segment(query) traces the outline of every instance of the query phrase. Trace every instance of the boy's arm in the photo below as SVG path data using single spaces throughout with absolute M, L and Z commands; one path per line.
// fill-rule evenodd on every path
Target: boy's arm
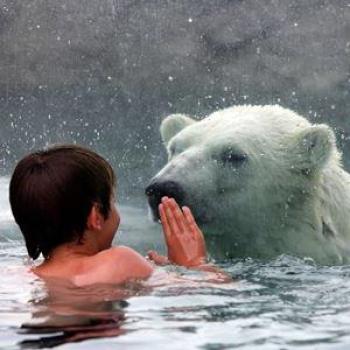
M 205 272 L 209 273 L 209 274 L 214 277 L 210 279 L 216 283 L 225 283 L 232 282 L 232 277 L 215 265 L 211 263 L 207 263 L 200 265 L 191 267 L 192 269 L 196 269 Z M 171 261 L 165 256 L 159 254 L 155 251 L 149 251 L 148 254 L 148 258 L 153 261 L 156 265 L 158 265 L 162 266 L 171 264 Z

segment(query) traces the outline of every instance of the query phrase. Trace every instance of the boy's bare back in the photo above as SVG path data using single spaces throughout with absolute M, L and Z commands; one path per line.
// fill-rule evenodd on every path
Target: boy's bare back
M 119 246 L 107 249 L 91 256 L 72 258 L 67 262 L 56 261 L 50 264 L 43 264 L 33 269 L 34 273 L 43 278 L 48 277 L 53 277 L 61 279 L 69 279 L 75 286 L 83 286 L 97 284 L 120 284 L 132 280 L 146 279 L 153 273 L 153 266 L 137 252 L 130 248 L 125 246 Z

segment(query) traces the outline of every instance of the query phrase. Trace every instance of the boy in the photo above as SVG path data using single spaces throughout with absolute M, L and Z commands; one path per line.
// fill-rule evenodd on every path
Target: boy
M 23 158 L 15 168 L 10 184 L 10 202 L 14 217 L 21 230 L 24 237 L 29 256 L 35 260 L 42 254 L 45 260 L 31 271 L 43 278 L 58 278 L 67 279 L 77 286 L 91 285 L 97 283 L 109 283 L 118 284 L 131 280 L 148 278 L 152 273 L 154 268 L 151 263 L 135 251 L 125 246 L 110 247 L 119 225 L 120 218 L 114 203 L 115 174 L 107 161 L 93 151 L 73 145 L 51 147 L 47 150 L 35 152 Z M 160 256 L 154 252 L 149 252 L 149 258 L 156 263 L 165 263 L 169 262 L 188 267 L 204 267 L 206 260 L 206 249 L 202 233 L 197 226 L 189 209 L 185 207 L 181 210 L 173 199 L 163 197 L 159 209 L 168 251 L 168 258 Z

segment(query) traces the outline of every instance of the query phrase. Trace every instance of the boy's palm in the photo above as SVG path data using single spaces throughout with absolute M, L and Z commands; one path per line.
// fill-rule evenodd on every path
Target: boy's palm
M 182 212 L 175 200 L 164 197 L 161 204 L 159 206 L 160 215 L 168 251 L 168 259 L 173 263 L 180 265 L 189 267 L 194 266 L 198 266 L 206 263 L 206 248 L 203 234 L 197 225 L 193 216 L 189 208 L 184 206 Z

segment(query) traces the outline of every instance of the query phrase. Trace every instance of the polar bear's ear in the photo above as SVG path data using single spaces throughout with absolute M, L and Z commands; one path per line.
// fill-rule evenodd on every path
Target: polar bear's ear
M 180 114 L 172 114 L 174 115 L 170 115 L 163 120 L 160 127 L 160 131 L 163 142 L 167 145 L 170 139 L 183 129 L 188 126 L 196 122 L 195 120 L 187 116 Z
M 295 135 L 293 139 L 293 149 L 291 153 L 293 155 L 294 163 L 293 165 L 303 171 L 311 171 L 321 169 L 328 160 L 335 148 L 335 136 L 332 130 L 328 126 L 320 124 L 318 125 L 311 126 Z

